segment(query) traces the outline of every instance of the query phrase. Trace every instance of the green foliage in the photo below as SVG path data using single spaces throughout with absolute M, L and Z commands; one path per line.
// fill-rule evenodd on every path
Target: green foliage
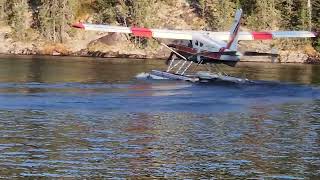
M 56 42 L 62 42 L 67 40 L 72 33 L 70 31 L 70 25 L 77 19 L 89 19 L 95 23 L 113 23 L 128 26 L 156 27 L 157 23 L 157 7 L 164 5 L 176 6 L 177 2 L 170 0 L 0 0 L 0 21 L 5 24 L 9 25 L 13 28 L 15 36 L 22 40 L 27 38 L 28 34 L 35 34 L 40 33 L 43 38 Z M 234 13 L 237 8 L 241 7 L 244 12 L 244 17 L 241 23 L 252 30 L 308 30 L 311 25 L 315 29 L 320 27 L 320 0 L 311 0 L 312 8 L 311 18 L 307 0 L 185 0 L 194 8 L 201 18 L 205 19 L 208 30 L 228 30 L 232 22 Z M 143 47 L 152 44 L 148 40 L 132 38 L 133 41 L 140 42 L 138 46 Z M 319 50 L 319 38 L 312 44 Z M 87 18 L 79 18 L 83 16 Z
M 96 0 L 93 6 L 97 12 L 96 19 L 101 23 L 112 23 L 116 21 L 118 23 L 125 26 L 153 27 L 155 25 L 153 15 L 157 10 L 153 7 L 157 0 L 141 0 L 137 1 L 133 0 L 120 0 L 116 1 L 102 0 Z M 130 39 L 137 44 L 137 47 L 144 48 L 152 44 L 152 41 L 142 38 L 131 37 Z
M 132 19 L 134 24 L 138 26 L 150 27 L 154 25 L 154 22 L 152 16 L 156 11 L 154 8 L 155 0 L 141 0 L 139 1 L 132 1 L 131 8 Z
M 119 6 L 118 5 L 118 10 L 123 13 L 121 13 L 121 19 L 125 19 L 126 21 L 126 25 L 130 26 L 147 27 L 151 27 L 155 25 L 154 23 L 154 19 L 152 17 L 153 14 L 155 14 L 155 9 L 152 8 L 154 8 L 155 0 L 145 0 L 133 1 L 127 0 Z M 149 46 L 154 46 L 154 44 L 152 40 L 141 38 L 132 37 L 131 40 L 140 48 L 146 48 Z
M 153 25 L 153 21 L 152 16 L 156 11 L 154 8 L 155 0 L 141 0 L 137 1 L 131 0 L 120 0 L 116 1 L 104 0 L 96 0 L 93 5 L 94 8 L 97 13 L 96 19 L 101 23 L 111 23 L 115 21 L 121 24 L 130 26 L 131 25 L 143 26 L 145 27 Z
M 264 1 L 257 0 L 253 2 L 251 2 L 255 5 L 251 5 L 256 9 L 252 9 L 250 15 L 248 15 L 246 20 L 247 26 L 251 28 L 251 29 L 260 30 L 275 30 L 279 28 L 281 19 L 281 14 L 279 10 L 277 9 L 277 5 L 276 0 L 272 0 Z
M 313 29 L 317 31 L 318 33 L 318 38 L 315 39 L 313 43 L 314 46 L 317 51 L 320 52 L 320 17 L 319 19 L 320 15 L 320 2 L 319 0 L 316 0 L 312 1 L 312 15 L 313 25 Z
M 69 23 L 70 24 L 73 22 L 75 9 L 78 5 L 77 1 L 75 0 L 41 0 L 41 5 L 37 8 L 39 8 L 39 12 L 36 17 L 39 23 L 38 27 L 37 28 L 40 32 L 45 38 L 53 41 L 54 42 L 64 42 L 68 35 L 67 33 L 70 29 Z
M 257 8 L 256 4 L 256 0 L 240 0 L 236 3 L 240 4 L 241 9 L 242 8 L 245 15 L 254 15 L 255 11 L 256 7 Z
M 313 45 L 318 52 L 320 52 L 320 38 L 319 37 L 315 39 L 313 43 Z
M 6 10 L 6 1 L 2 0 L 0 0 L 0 21 L 6 21 L 7 17 Z
M 299 29 L 308 30 L 308 10 L 305 2 L 299 4 L 301 4 L 301 6 L 298 11 L 299 18 L 297 19 L 299 20 L 298 27 Z
M 219 0 L 194 0 L 196 1 L 192 1 L 197 4 L 198 7 L 200 7 L 200 14 L 206 21 L 208 25 L 209 26 L 205 29 L 214 30 L 226 30 L 227 26 L 228 28 L 233 19 L 233 15 L 237 6 L 239 5 L 239 1 L 233 2 L 235 1 L 227 0 L 223 1 Z
M 6 9 L 6 16 L 4 16 L 9 24 L 13 29 L 13 37 L 15 38 L 23 41 L 28 39 L 29 38 L 27 32 L 27 31 L 30 27 L 31 19 L 32 19 L 29 13 L 29 8 L 27 0 L 9 0 L 7 1 L 2 3 L 3 7 L 7 8 Z
M 116 1 L 104 0 L 97 0 L 92 3 L 92 7 L 96 13 L 95 19 L 100 23 L 111 23 L 115 21 L 116 17 L 116 13 L 115 8 L 117 4 L 117 2 Z
M 295 7 L 294 4 L 295 6 L 294 0 L 281 0 L 278 5 L 278 6 L 282 7 L 280 8 L 281 14 L 281 24 L 285 29 L 289 29 L 297 25 L 298 22 L 296 21 L 297 19 L 295 11 L 294 12 Z
M 320 1 L 318 0 L 313 0 L 312 3 L 312 18 L 314 25 L 314 26 L 319 28 L 320 26 Z

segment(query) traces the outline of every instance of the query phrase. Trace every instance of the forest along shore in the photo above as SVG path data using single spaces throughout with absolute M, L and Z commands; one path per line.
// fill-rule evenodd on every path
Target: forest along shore
M 295 2 L 274 0 L 273 3 L 263 3 L 259 1 L 245 0 L 235 2 L 231 0 L 220 1 L 206 0 L 179 0 L 175 1 L 167 0 L 160 1 L 150 0 L 131 1 L 127 0 L 116 1 L 76 0 L 47 1 L 25 0 L 5 0 L 0 2 L 0 54 L 21 55 L 81 56 L 98 57 L 149 58 L 166 59 L 170 52 L 155 41 L 121 34 L 92 32 L 73 29 L 70 25 L 76 22 L 80 22 L 134 26 L 165 29 L 221 31 L 228 31 L 232 22 L 235 10 L 239 7 L 243 7 L 244 15 L 241 30 L 246 31 L 306 30 L 320 28 L 319 16 L 320 10 L 320 4 L 312 0 L 312 9 L 307 4 L 308 0 L 299 0 Z M 243 56 L 241 61 L 296 63 L 320 63 L 320 38 L 316 39 L 258 41 L 240 41 L 240 52 L 248 51 L 279 54 L 276 59 L 268 56 L 254 57 Z M 166 39 L 163 43 L 170 43 Z

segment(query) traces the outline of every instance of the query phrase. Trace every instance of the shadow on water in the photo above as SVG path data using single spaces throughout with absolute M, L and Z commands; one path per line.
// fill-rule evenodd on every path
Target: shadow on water
M 259 179 L 315 179 L 320 176 L 320 121 L 319 66 L 297 65 L 259 64 L 244 63 L 237 69 L 225 69 L 232 75 L 245 75 L 251 82 L 239 84 L 213 83 L 204 83 L 198 84 L 175 81 L 143 81 L 133 79 L 138 73 L 163 68 L 162 62 L 154 61 L 149 62 L 139 61 L 130 62 L 106 61 L 98 59 L 88 59 L 77 58 L 70 60 L 57 60 L 49 59 L 41 61 L 32 59 L 0 60 L 0 178 L 86 178 L 90 179 L 113 178 L 161 178 L 178 179 L 191 178 L 244 179 L 248 178 Z

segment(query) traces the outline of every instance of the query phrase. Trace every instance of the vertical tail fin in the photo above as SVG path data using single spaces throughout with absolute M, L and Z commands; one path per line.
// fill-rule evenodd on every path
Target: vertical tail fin
M 230 31 L 230 35 L 229 42 L 227 44 L 226 48 L 234 51 L 237 51 L 238 45 L 238 39 L 240 26 L 242 14 L 242 9 L 238 9 L 236 12 L 235 19 L 234 18 L 234 23 Z

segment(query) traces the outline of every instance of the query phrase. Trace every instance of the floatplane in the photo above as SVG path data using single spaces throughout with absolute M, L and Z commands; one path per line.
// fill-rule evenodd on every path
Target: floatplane
M 305 38 L 316 37 L 315 33 L 307 31 L 284 31 L 262 32 L 241 32 L 239 31 L 241 23 L 242 9 L 238 9 L 235 15 L 234 22 L 229 32 L 194 31 L 177 30 L 155 29 L 132 27 L 113 26 L 109 25 L 95 24 L 77 23 L 72 26 L 76 28 L 95 31 L 132 34 L 133 36 L 149 38 L 159 38 L 177 40 L 183 40 L 177 44 L 169 44 L 159 43 L 170 50 L 171 53 L 166 63 L 168 66 L 166 71 L 152 70 L 149 74 L 150 77 L 154 79 L 169 79 L 191 81 L 191 82 L 204 81 L 218 80 L 236 82 L 242 82 L 247 80 L 230 76 L 222 72 L 218 65 L 219 64 L 225 64 L 234 67 L 239 62 L 242 55 L 238 50 L 238 42 L 242 40 L 269 40 L 279 38 Z M 196 71 L 199 65 L 205 66 L 208 71 Z M 194 69 L 191 65 L 195 65 Z

